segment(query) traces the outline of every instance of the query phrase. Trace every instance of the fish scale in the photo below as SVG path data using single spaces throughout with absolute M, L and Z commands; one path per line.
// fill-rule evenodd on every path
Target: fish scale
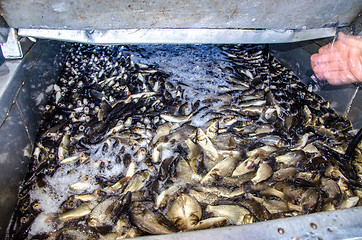
M 64 68 L 44 110 L 42 122 L 39 131 L 29 173 L 20 189 L 17 207 L 9 229 L 9 236 L 13 239 L 52 238 L 60 240 L 63 236 L 95 239 L 107 237 L 118 238 L 211 228 L 228 225 L 237 225 L 327 210 L 339 209 L 361 205 L 361 192 L 358 183 L 361 179 L 361 150 L 351 164 L 339 160 L 354 132 L 349 121 L 338 116 L 322 98 L 309 91 L 297 77 L 269 54 L 265 45 L 180 46 L 95 46 L 75 44 L 70 49 Z M 147 59 L 138 54 L 138 48 L 147 53 Z M 235 217 L 235 209 L 243 213 L 243 217 Z

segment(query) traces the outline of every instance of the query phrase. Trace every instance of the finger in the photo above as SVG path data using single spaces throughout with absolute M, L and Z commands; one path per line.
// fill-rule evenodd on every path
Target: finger
M 318 54 L 314 59 L 317 65 L 324 63 L 338 61 L 345 59 L 347 59 L 348 53 L 347 51 L 342 50 L 340 51 L 336 49 L 335 51 L 333 50 L 326 52 L 322 54 Z
M 353 48 L 347 53 L 349 53 L 348 58 L 348 64 L 351 69 L 355 69 L 356 71 L 360 71 L 362 74 L 362 52 L 359 52 L 357 49 Z
M 362 49 L 362 40 L 361 36 L 357 36 L 347 35 L 341 32 L 338 34 L 338 38 L 343 44 L 354 47 L 358 47 L 358 48 Z
M 332 61 L 319 64 L 316 65 L 313 69 L 314 71 L 318 73 L 332 71 L 338 71 L 347 70 L 348 68 L 347 62 L 341 61 L 342 60 L 338 60 L 336 61 Z
M 337 37 L 338 40 L 340 41 L 344 41 L 346 39 L 347 35 L 342 32 L 338 32 Z
M 335 85 L 339 85 L 346 84 L 350 83 L 357 82 L 357 80 L 348 70 L 344 70 L 342 71 L 335 71 L 325 72 L 324 75 L 325 78 L 330 84 Z
M 328 44 L 320 48 L 318 52 L 320 53 L 324 53 L 330 50 L 330 49 L 332 45 L 330 44 Z
M 326 79 L 323 73 L 315 73 L 315 76 L 320 80 L 325 80 Z
M 347 61 L 348 67 L 348 69 L 353 75 L 356 79 L 362 82 L 362 55 L 356 51 L 351 51 L 349 57 Z
M 319 54 L 313 54 L 310 59 L 311 59 L 311 62 L 312 68 L 317 65 L 318 61 L 317 63 L 318 55 Z
M 324 54 L 334 54 L 335 52 L 344 53 L 348 47 L 348 46 L 341 41 L 337 40 L 336 42 L 328 44 L 328 47 L 325 48 L 319 53 Z
M 318 72 L 315 71 L 315 69 L 318 64 L 316 60 L 318 58 L 318 54 L 315 54 L 311 56 L 311 65 L 313 72 L 314 70 L 315 75 L 318 79 L 323 80 L 322 77 L 323 77 L 322 75 L 318 75 Z
M 313 72 L 314 70 L 314 75 L 320 80 L 324 80 L 325 78 L 323 73 L 325 72 L 318 72 L 315 70 L 315 66 L 312 66 Z
M 339 48 L 341 48 L 340 44 L 334 44 L 330 43 L 320 48 L 317 55 L 315 56 L 313 60 L 316 62 L 321 61 L 323 58 L 321 59 L 317 59 L 321 56 L 325 54 L 332 54 L 337 51 L 338 51 Z M 325 57 L 325 58 L 329 58 L 330 57 Z M 324 59 L 323 61 L 325 61 Z

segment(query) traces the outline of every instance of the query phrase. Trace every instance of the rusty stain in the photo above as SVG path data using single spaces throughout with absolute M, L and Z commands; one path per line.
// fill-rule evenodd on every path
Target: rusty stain
M 317 225 L 316 224 L 312 222 L 313 223 L 310 223 L 311 228 L 316 229 L 317 229 Z
M 230 15 L 231 18 L 236 16 L 239 15 L 239 11 L 237 7 L 236 6 Z
M 286 231 L 282 228 L 278 228 L 278 233 L 280 234 L 284 234 L 285 232 Z

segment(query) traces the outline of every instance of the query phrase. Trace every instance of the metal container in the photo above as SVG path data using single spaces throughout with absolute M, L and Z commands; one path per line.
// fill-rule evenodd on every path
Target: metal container
M 171 1 L 167 0 L 155 1 L 136 0 L 132 1 L 115 1 L 81 0 L 77 1 L 65 0 L 38 1 L 24 0 L 1 0 L 1 13 L 10 27 L 18 29 L 19 35 L 51 39 L 73 40 L 100 44 L 113 43 L 254 43 L 291 42 L 333 36 L 335 32 L 335 27 L 348 25 L 359 13 L 362 8 L 362 1 L 354 0 L 322 1 L 312 0 L 294 1 L 282 0 L 278 1 L 258 0 L 251 0 L 239 1 L 235 0 L 223 1 L 188 0 L 184 1 Z
M 334 36 L 337 27 L 348 26 L 362 8 L 362 2 L 358 0 L 318 1 L 314 0 L 290 1 L 247 0 L 243 1 L 232 0 L 228 1 L 152 1 L 115 1 L 81 0 L 76 2 L 68 0 L 55 1 L 1 0 L 1 13 L 10 27 L 14 30 L 15 45 L 19 47 L 19 36 L 61 40 L 57 41 L 42 40 L 36 43 L 22 60 L 7 60 L 0 68 L 0 167 L 0 238 L 4 239 L 7 226 L 15 205 L 19 184 L 28 171 L 28 159 L 32 152 L 35 138 L 41 117 L 40 106 L 45 104 L 47 97 L 47 87 L 56 81 L 65 59 L 64 50 L 67 46 L 66 40 L 99 44 L 170 43 L 292 43 L 271 46 L 273 54 L 297 73 L 307 84 L 310 80 L 311 71 L 309 63 L 309 55 L 317 50 L 314 42 L 302 42 L 298 45 L 294 42 Z M 283 219 L 237 227 L 230 227 L 201 231 L 151 237 L 146 237 L 152 239 L 225 239 L 262 239 L 267 236 L 271 239 L 333 239 L 362 237 L 362 207 L 352 209 L 313 214 L 299 217 Z M 362 99 L 362 93 L 355 84 L 341 87 L 326 87 L 319 89 L 319 93 L 331 102 L 335 109 L 341 114 L 350 116 L 354 122 L 354 126 L 360 128 L 362 124 L 361 115 L 362 107 L 359 103 Z M 9 33 L 2 31 L 0 35 Z

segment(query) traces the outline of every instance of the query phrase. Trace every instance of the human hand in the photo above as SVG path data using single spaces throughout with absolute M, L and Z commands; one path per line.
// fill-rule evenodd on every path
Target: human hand
M 338 41 L 329 44 L 320 48 L 319 53 L 311 55 L 311 62 L 312 68 L 317 78 L 321 80 L 327 80 L 330 84 L 335 85 L 339 85 L 357 82 L 362 82 L 362 38 L 357 36 L 346 35 L 342 32 L 338 32 Z

